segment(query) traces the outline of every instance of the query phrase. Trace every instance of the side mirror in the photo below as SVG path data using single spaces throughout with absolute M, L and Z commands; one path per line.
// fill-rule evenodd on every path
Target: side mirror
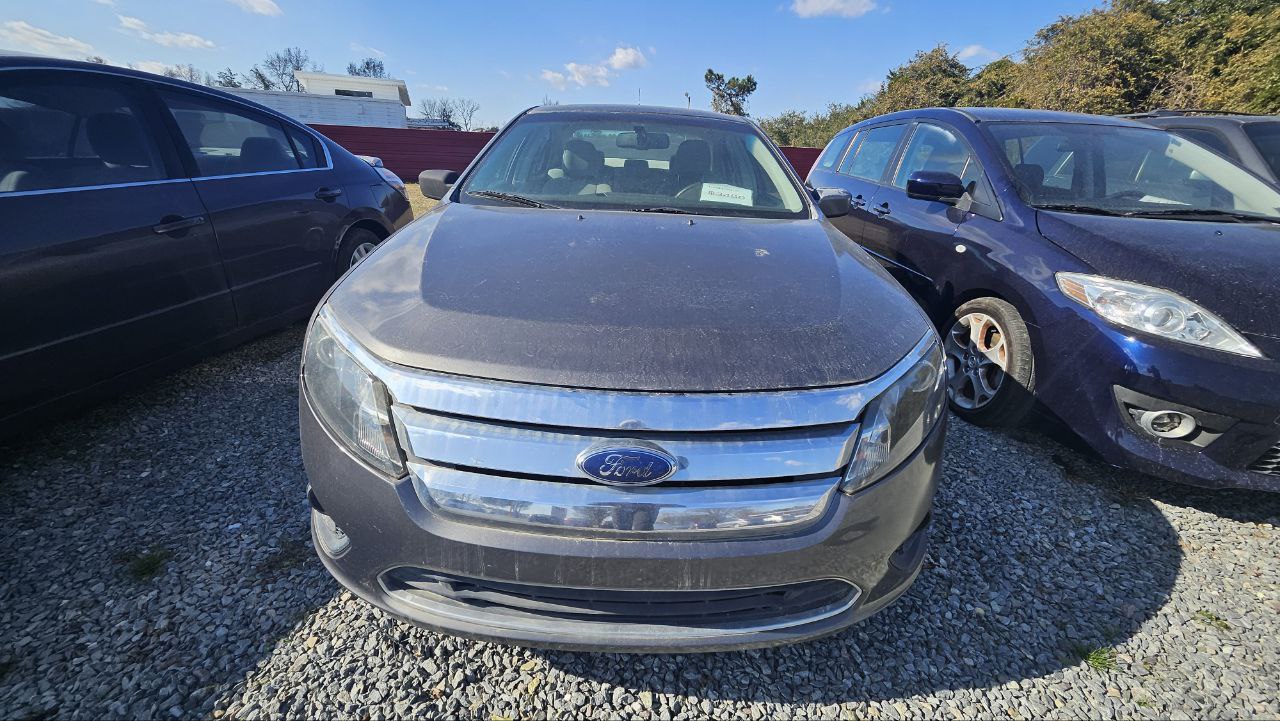
M 955 204 L 966 192 L 965 186 L 959 177 L 952 173 L 939 171 L 921 171 L 911 172 L 907 182 L 906 193 L 911 198 Z
M 451 186 L 456 183 L 460 175 L 458 171 L 441 169 L 432 169 L 422 171 L 419 176 L 419 189 L 425 197 L 435 200 L 439 200 L 449 193 Z
M 818 194 L 818 207 L 827 218 L 839 217 L 851 213 L 852 199 L 848 191 L 837 188 L 819 188 L 815 190 Z

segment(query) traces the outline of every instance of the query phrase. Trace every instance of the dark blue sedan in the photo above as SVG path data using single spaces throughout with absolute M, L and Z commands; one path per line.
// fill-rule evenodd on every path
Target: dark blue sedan
M 0 319 L 0 436 L 27 426 L 37 417 L 116 390 L 181 363 L 307 316 L 321 295 L 342 272 L 412 217 L 402 184 L 303 125 L 270 110 L 216 90 L 130 70 L 27 56 L 0 55 Z
M 814 188 L 843 188 L 853 197 L 854 212 L 831 221 L 872 254 L 919 300 L 942 330 L 949 360 L 951 406 L 958 416 L 983 425 L 1017 425 L 1039 400 L 1110 462 L 1196 485 L 1280 491 L 1280 194 L 1253 174 L 1190 140 L 1127 120 L 1065 113 L 1003 109 L 926 109 L 877 117 L 843 130 L 826 148 L 807 179 Z

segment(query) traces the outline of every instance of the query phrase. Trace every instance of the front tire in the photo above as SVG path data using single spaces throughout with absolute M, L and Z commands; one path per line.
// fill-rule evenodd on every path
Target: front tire
M 335 270 L 335 278 L 340 276 L 374 250 L 383 241 L 380 237 L 371 231 L 363 228 L 355 228 L 348 232 L 339 249 Z
M 951 410 L 965 420 L 981 426 L 1013 426 L 1025 419 L 1035 404 L 1035 363 L 1027 327 L 1020 314 L 1011 304 L 996 298 L 987 297 L 970 300 L 955 310 L 943 336 L 948 369 L 948 394 Z

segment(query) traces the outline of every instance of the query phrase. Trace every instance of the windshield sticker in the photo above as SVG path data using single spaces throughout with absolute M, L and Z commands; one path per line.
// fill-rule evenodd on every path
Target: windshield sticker
M 749 206 L 753 206 L 753 191 L 749 189 L 720 183 L 702 183 L 700 200 L 706 202 L 715 202 Z

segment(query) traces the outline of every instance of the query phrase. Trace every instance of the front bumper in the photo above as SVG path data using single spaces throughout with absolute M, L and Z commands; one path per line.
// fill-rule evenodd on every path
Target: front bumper
M 1037 364 L 1037 396 L 1108 462 L 1162 478 L 1203 487 L 1280 491 L 1280 476 L 1249 469 L 1280 443 L 1280 362 L 1272 358 L 1250 358 L 1125 332 L 1068 307 L 1058 314 L 1058 320 L 1033 332 Z M 1160 405 L 1189 413 L 1214 433 L 1187 440 L 1158 439 L 1143 431 L 1126 411 L 1124 399 L 1143 396 L 1168 402 Z
M 852 496 L 836 492 L 821 517 L 800 529 L 765 537 L 719 536 L 704 540 L 615 539 L 494 526 L 427 508 L 411 477 L 388 481 L 367 468 L 330 437 L 303 396 L 300 401 L 301 439 L 313 505 L 342 527 L 351 544 L 335 558 L 321 551 L 320 556 L 336 579 L 365 600 L 405 620 L 446 633 L 503 643 L 599 651 L 668 652 L 713 651 L 790 643 L 833 633 L 887 606 L 910 586 L 923 562 L 930 509 L 940 469 L 945 424 L 940 424 L 917 452 L 894 473 Z M 510 598 L 523 602 L 540 589 L 577 611 L 598 611 L 610 602 L 626 603 L 647 597 L 691 607 L 722 602 L 728 591 L 755 590 L 779 599 L 778 589 L 811 589 L 824 580 L 843 582 L 850 593 L 806 609 L 779 608 L 776 614 L 756 613 L 744 622 L 663 623 L 660 619 L 598 621 L 573 613 L 512 614 Z M 466 592 L 445 598 L 418 590 L 441 588 L 441 583 L 454 590 L 466 585 Z

